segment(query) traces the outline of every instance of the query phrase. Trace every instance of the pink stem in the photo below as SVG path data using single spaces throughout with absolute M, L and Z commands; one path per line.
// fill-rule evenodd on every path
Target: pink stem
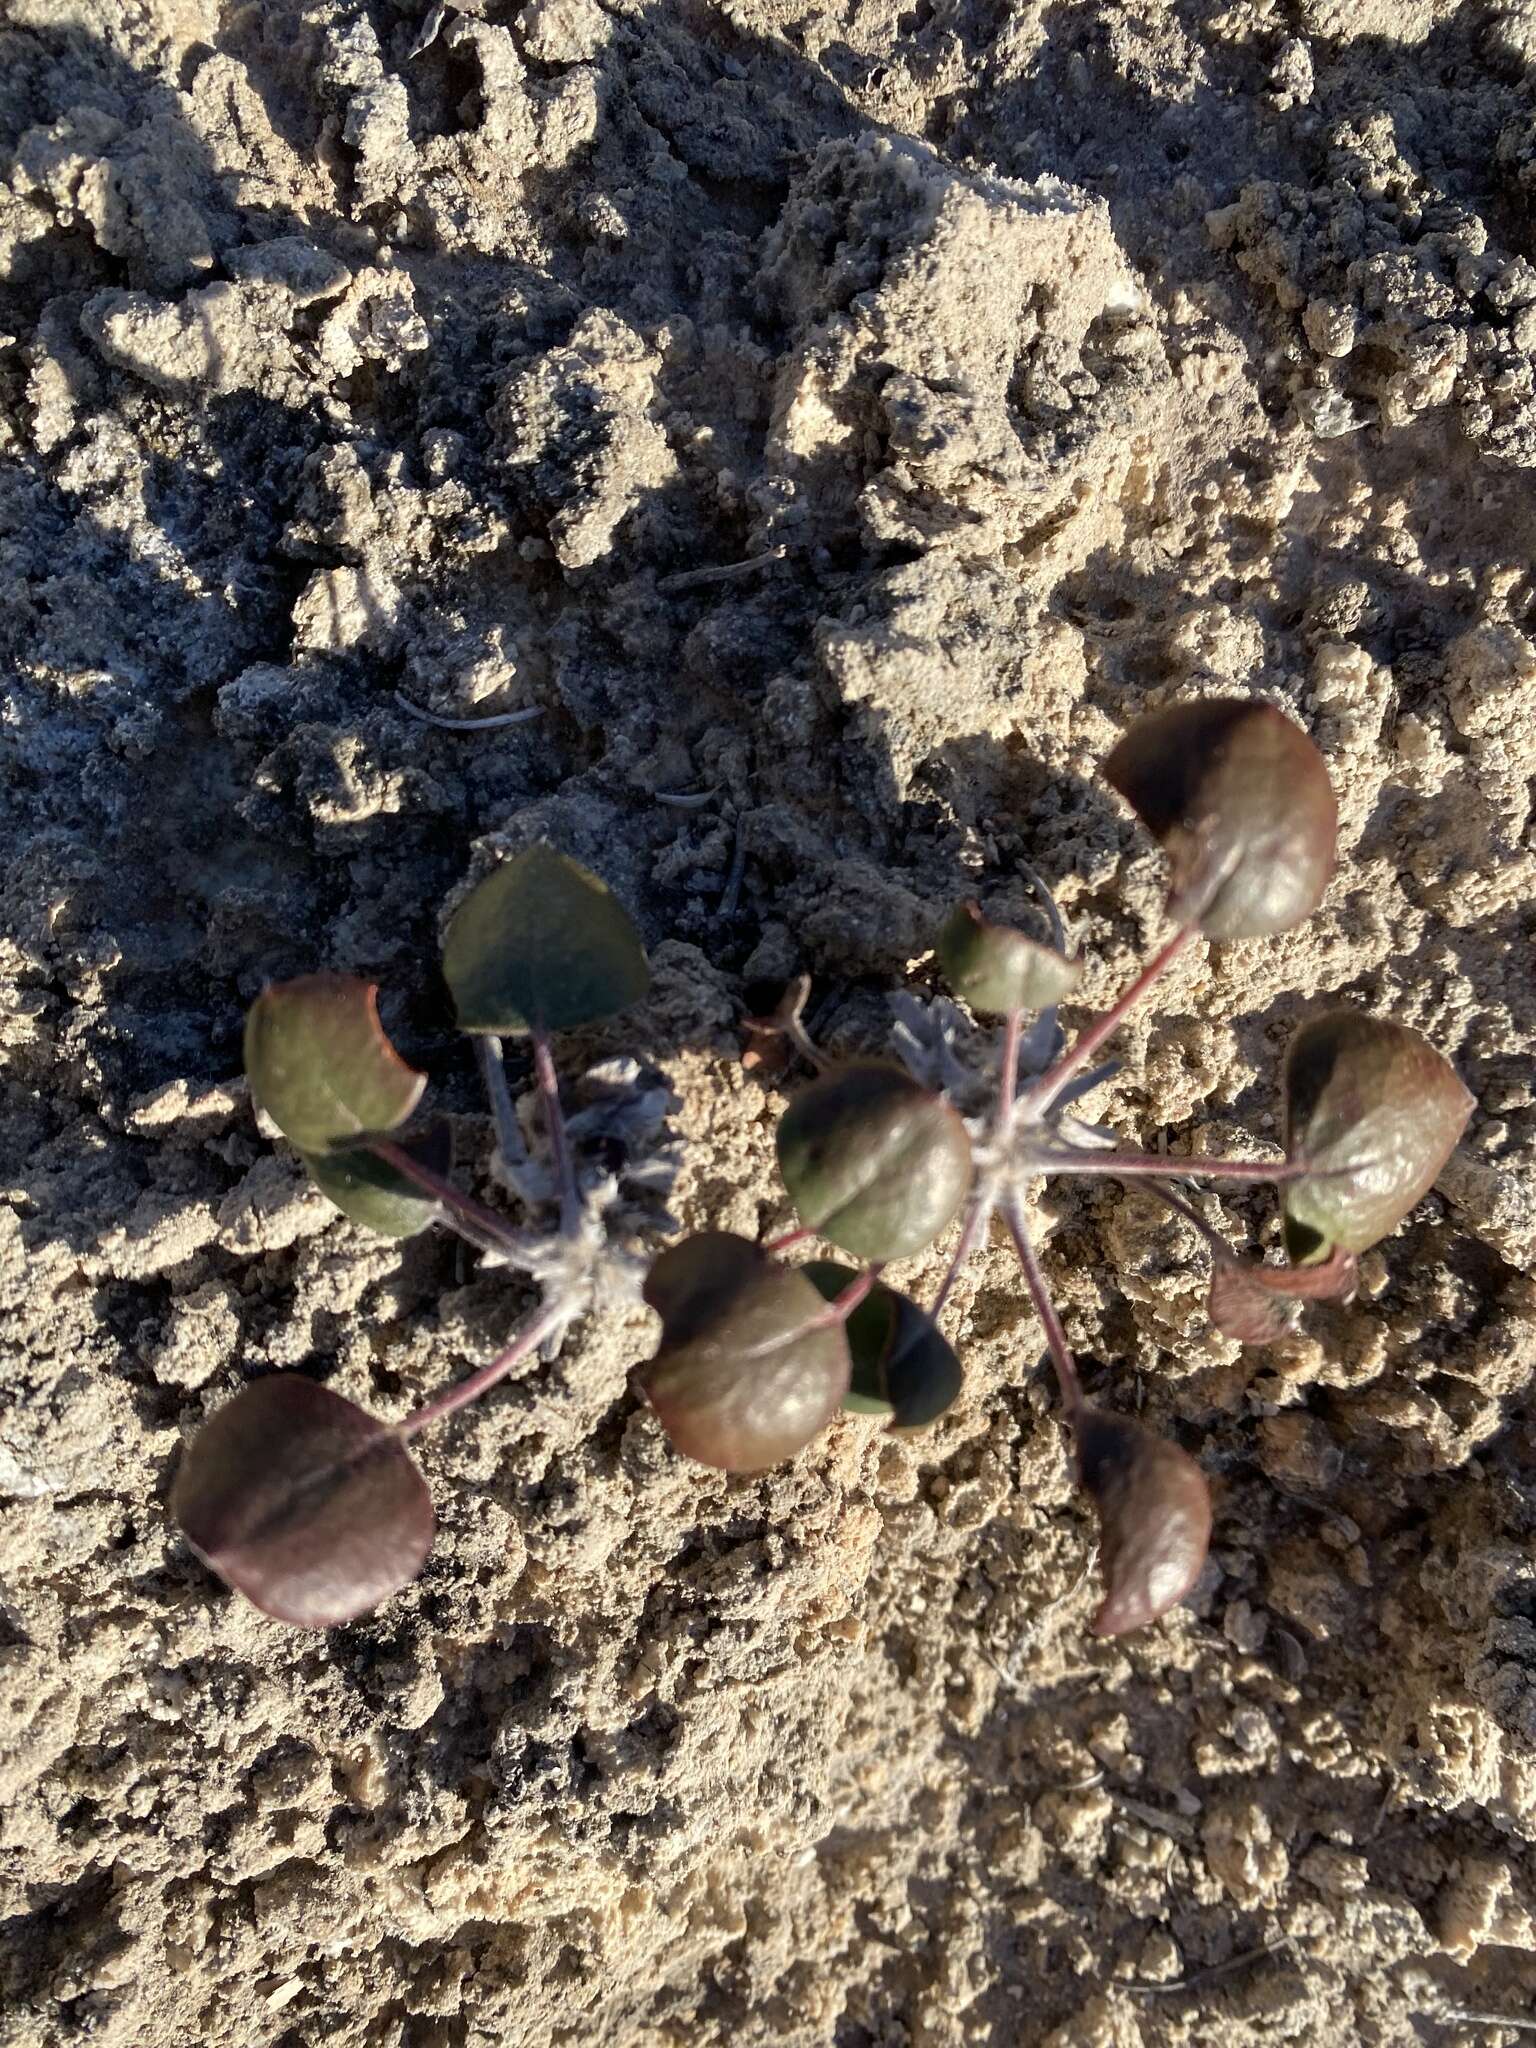
M 566 1237 L 575 1236 L 579 1223 L 580 1203 L 559 1094 L 558 1080 L 548 1039 L 541 1031 L 532 1034 L 536 1075 L 544 1113 L 552 1166 L 559 1193 L 561 1231 Z
M 841 1326 L 870 1292 L 883 1271 L 884 1262 L 877 1262 L 856 1276 L 854 1280 L 819 1313 L 797 1328 L 788 1340 L 781 1336 L 772 1337 L 737 1354 L 738 1359 L 750 1359 L 767 1355 L 778 1350 L 788 1341 L 795 1341 L 810 1332 Z
M 1277 1184 L 1304 1176 L 1311 1170 L 1304 1160 L 1279 1160 L 1271 1163 L 1130 1152 L 1095 1151 L 1084 1148 L 1030 1154 L 1029 1169 L 1047 1175 L 1063 1174 L 1157 1179 L 1204 1178 L 1224 1179 L 1255 1184 Z
M 960 1237 L 937 1294 L 928 1312 L 930 1319 L 936 1322 L 942 1313 L 959 1274 L 979 1242 L 993 1211 L 993 1201 L 986 1197 L 974 1198 L 967 1212 Z
M 1004 1212 L 1036 1311 L 1041 1321 L 1060 1389 L 1066 1421 L 1075 1429 L 1086 1405 L 1079 1374 L 1062 1325 L 1023 1217 L 1016 1203 L 1010 1202 Z
M 861 1273 L 831 1302 L 823 1315 L 814 1319 L 809 1327 L 818 1328 L 845 1323 L 854 1311 L 869 1294 L 880 1277 L 884 1262 L 877 1262 Z
M 1057 1063 L 1035 1082 L 1024 1098 L 1026 1108 L 1035 1116 L 1043 1115 L 1070 1079 L 1088 1063 L 1103 1044 L 1111 1037 L 1137 1002 L 1153 987 L 1174 961 L 1199 934 L 1196 925 L 1183 926 L 1155 954 L 1111 1008 L 1083 1030 Z
M 469 1377 L 420 1406 L 396 1427 L 400 1436 L 408 1440 L 426 1426 L 475 1401 L 541 1344 L 566 1317 L 564 1304 L 547 1305 L 527 1323 L 507 1347 Z
M 942 1313 L 961 1270 L 975 1249 L 993 1213 L 994 1201 L 989 1193 L 973 1197 L 968 1208 L 956 1248 L 928 1313 L 935 1323 Z M 1016 1009 L 1005 1014 L 994 1122 L 994 1130 L 999 1142 L 1006 1140 L 1014 1115 L 1019 1043 L 1023 1014 Z
M 817 1234 L 812 1226 L 802 1226 L 781 1235 L 765 1243 L 761 1247 L 766 1254 L 777 1254 L 813 1237 Z
M 483 1249 L 499 1250 L 519 1246 L 516 1232 L 493 1212 L 464 1194 L 451 1183 L 392 1140 L 375 1136 L 365 1141 L 365 1148 L 447 1209 L 462 1234 Z
M 1007 1013 L 1005 1018 L 996 1113 L 996 1125 L 999 1135 L 1005 1135 L 1011 1123 L 1015 1097 L 1021 1020 L 1021 1012 L 1016 1009 Z
M 1154 1181 L 1145 1191 L 1190 1223 L 1202 1237 L 1216 1260 L 1232 1262 L 1235 1256 L 1231 1247 L 1215 1228 L 1186 1200 L 1174 1190 Z

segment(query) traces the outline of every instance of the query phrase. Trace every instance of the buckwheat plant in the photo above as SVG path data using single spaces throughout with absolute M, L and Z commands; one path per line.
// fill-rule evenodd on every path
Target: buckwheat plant
M 1073 1106 L 1113 1069 L 1093 1064 L 1124 1018 L 1199 934 L 1222 941 L 1262 938 L 1296 926 L 1318 906 L 1334 866 L 1337 811 L 1321 755 L 1291 720 L 1261 701 L 1214 698 L 1141 718 L 1108 756 L 1103 774 L 1162 846 L 1170 866 L 1169 934 L 1111 1008 L 1066 1043 L 1056 1013 L 1081 978 L 1048 890 L 1031 875 L 1048 919 L 1049 941 L 988 920 L 973 901 L 959 905 L 937 935 L 937 961 L 956 998 L 895 996 L 894 1057 L 827 1062 L 800 1021 L 807 984 L 793 984 L 773 1019 L 752 1021 L 818 1070 L 780 1119 L 777 1160 L 801 1226 L 766 1243 L 708 1230 L 645 1259 L 641 1242 L 673 1228 L 662 1207 L 678 1162 L 664 1126 L 671 1099 L 662 1078 L 622 1061 L 587 1076 L 591 1105 L 565 1118 L 549 1034 L 611 1014 L 644 995 L 649 972 L 630 920 L 595 877 L 546 847 L 533 847 L 477 885 L 449 923 L 443 964 L 463 1028 L 475 1036 L 497 1131 L 496 1176 L 527 1212 L 522 1228 L 456 1191 L 435 1133 L 406 1131 L 424 1084 L 384 1039 L 368 984 L 324 974 L 267 989 L 249 1013 L 246 1062 L 255 1096 L 303 1155 L 322 1190 L 358 1221 L 402 1236 L 439 1220 L 536 1281 L 542 1301 L 497 1357 L 393 1426 L 294 1373 L 256 1381 L 209 1419 L 184 1457 L 171 1505 L 193 1547 L 233 1585 L 281 1619 L 324 1627 L 362 1614 L 415 1576 L 433 1537 L 432 1502 L 407 1446 L 419 1429 L 477 1398 L 526 1358 L 556 1353 L 576 1319 L 642 1295 L 661 1318 L 661 1343 L 634 1381 L 682 1455 L 729 1472 L 756 1472 L 795 1456 L 843 1409 L 906 1432 L 933 1422 L 959 1395 L 962 1368 L 940 1325 L 957 1277 L 998 1217 L 1011 1239 L 1054 1369 L 1079 1476 L 1098 1516 L 1104 1595 L 1091 1626 L 1106 1636 L 1145 1626 L 1186 1595 L 1202 1569 L 1211 1531 L 1211 1498 L 1196 1460 L 1138 1423 L 1089 1402 L 1027 1226 L 1030 1183 L 1062 1174 L 1133 1179 L 1194 1226 L 1211 1251 L 1210 1319 L 1243 1344 L 1284 1335 L 1305 1301 L 1350 1297 L 1361 1253 L 1393 1230 L 1431 1186 L 1462 1133 L 1473 1101 L 1441 1054 L 1406 1026 L 1345 1007 L 1306 1019 L 1284 1059 L 1284 1157 L 1278 1162 L 1147 1155 L 1075 1115 Z M 1238 1257 L 1178 1185 L 1200 1179 L 1278 1187 L 1286 1264 Z M 541 1156 L 530 1156 L 501 1061 L 502 1037 L 530 1039 L 543 1127 Z M 958 1222 L 958 1238 L 936 1296 L 925 1308 L 886 1282 L 886 1264 L 921 1251 Z M 815 1237 L 846 1256 L 792 1265 L 783 1256 Z

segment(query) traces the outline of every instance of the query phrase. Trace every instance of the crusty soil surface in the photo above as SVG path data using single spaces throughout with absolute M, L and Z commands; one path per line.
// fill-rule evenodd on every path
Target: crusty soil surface
M 1536 2011 L 1536 1257 L 1532 782 L 1536 745 L 1536 9 L 1529 0 L 846 0 L 663 0 L 0 0 L 0 1289 L 0 2041 L 5 2047 L 870 2048 L 1520 2042 Z M 264 1620 L 199 1566 L 164 1511 L 181 1444 L 253 1374 L 300 1369 L 392 1416 L 489 1355 L 527 1298 L 439 1232 L 400 1245 L 347 1224 L 255 1121 L 240 1073 L 241 1012 L 264 980 L 323 966 L 379 979 L 389 1026 L 457 1118 L 462 1170 L 484 1174 L 485 1124 L 434 964 L 442 903 L 496 855 L 543 836 L 599 869 L 641 920 L 658 972 L 646 1007 L 571 1051 L 653 1058 L 677 1092 L 682 1224 L 783 1229 L 771 1144 L 780 1082 L 742 1064 L 739 1018 L 802 969 L 831 1045 L 876 1047 L 957 894 L 1023 911 L 1022 860 L 1053 880 L 1098 1003 L 1159 931 L 1161 862 L 1094 772 L 1139 707 L 1221 689 L 1267 695 L 1316 736 L 1342 798 L 1341 869 L 1318 916 L 1278 942 L 1193 949 L 1091 1112 L 1174 1150 L 1273 1142 L 1278 1051 L 1307 1007 L 1341 997 L 1419 1025 L 1458 1062 L 1481 1106 L 1441 1186 L 1367 1265 L 1362 1297 L 1268 1353 L 1211 1334 L 1198 1238 L 1113 1184 L 1051 1190 L 1047 1260 L 1095 1390 L 1197 1448 L 1218 1492 L 1214 1556 L 1187 1610 L 1119 1644 L 1090 1638 L 1092 1523 L 1073 1490 L 1036 1326 L 1004 1246 L 988 1246 L 953 1299 L 968 1390 L 931 1435 L 899 1442 L 852 1418 L 772 1477 L 732 1481 L 682 1464 L 626 1387 L 654 1323 L 637 1307 L 423 1442 L 442 1529 L 423 1578 L 371 1620 L 321 1637 Z M 537 708 L 535 720 L 464 733 L 423 724 L 398 699 L 450 719 Z M 1267 1196 L 1208 1209 L 1271 1243 Z M 945 1246 L 898 1276 L 931 1289 Z

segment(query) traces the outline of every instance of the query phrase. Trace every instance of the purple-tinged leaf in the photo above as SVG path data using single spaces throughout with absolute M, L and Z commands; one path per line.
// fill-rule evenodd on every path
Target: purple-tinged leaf
M 780 1173 L 804 1223 L 858 1259 L 882 1261 L 905 1256 L 924 1247 L 955 1218 L 972 1178 L 970 1144 L 963 1122 L 943 1097 L 924 1088 L 895 1064 L 864 1059 L 833 1068 L 794 1097 L 780 1123 L 777 1144 Z
M 313 1154 L 367 1133 L 392 1130 L 413 1113 L 427 1078 L 407 1065 L 394 1050 L 378 1019 L 376 987 L 358 978 L 322 973 L 268 986 L 248 1011 L 244 1045 L 245 1065 L 255 1099 L 299 1150 Z
M 846 1411 L 884 1416 L 891 1431 L 906 1432 L 930 1426 L 953 1404 L 963 1386 L 963 1367 L 931 1316 L 907 1296 L 878 1280 L 849 1316 L 844 1326 L 852 1367 L 850 1389 L 842 1405 Z M 855 1270 L 834 1261 L 813 1261 L 800 1269 L 828 1302 L 836 1301 L 858 1278 Z
M 762 1470 L 794 1457 L 836 1414 L 848 1390 L 851 1364 L 843 1325 L 827 1319 L 827 1303 L 801 1270 L 784 1267 L 748 1240 L 725 1232 L 708 1232 L 673 1245 L 653 1263 L 643 1292 L 664 1323 L 660 1348 L 635 1377 L 677 1450 L 701 1463 L 736 1473 Z
M 171 1493 L 169 1510 L 200 1557 L 266 1614 L 304 1627 L 333 1627 L 367 1613 L 416 1576 L 431 1546 L 436 1521 L 427 1484 L 396 1431 L 343 1397 L 297 1374 L 285 1373 L 253 1382 L 211 1416 L 186 1449 Z
M 1285 1062 L 1285 1140 L 1288 1156 L 1308 1169 L 1282 1186 L 1286 1247 L 1295 1263 L 1318 1264 L 1335 1248 L 1359 1254 L 1388 1234 L 1427 1192 L 1458 1143 L 1475 1103 L 1451 1066 L 1429 1042 L 1406 1025 L 1341 1008 L 1305 1022 L 1292 1041 Z
M 1208 1302 L 1209 1319 L 1219 1332 L 1244 1344 L 1259 1345 L 1274 1342 L 1294 1328 L 1300 1302 L 1308 1300 L 1348 1300 L 1358 1285 L 1358 1267 L 1354 1256 L 1336 1249 L 1326 1263 L 1316 1266 L 1278 1267 L 1218 1256 L 1213 1265 Z
M 1085 1408 L 1076 1423 L 1079 1472 L 1099 1516 L 1105 1597 L 1092 1623 L 1093 1633 L 1106 1636 L 1122 1634 L 1151 1623 L 1186 1595 L 1200 1575 L 1208 1549 L 1212 1519 L 1209 1489 L 1199 1466 L 1179 1448 L 1132 1421 L 1094 1408 Z
M 1321 755 L 1307 735 L 1275 708 L 1258 700 L 1216 698 L 1172 707 L 1138 718 L 1108 756 L 1101 772 L 1112 787 L 1129 803 L 1168 856 L 1171 873 L 1170 914 L 1181 924 L 1197 923 L 1209 938 L 1229 940 L 1279 933 L 1303 921 L 1320 903 L 1333 869 L 1337 834 L 1337 805 Z
M 651 978 L 639 935 L 627 913 L 597 875 L 546 845 L 537 843 L 485 876 L 456 907 L 445 936 L 442 966 L 464 1031 L 508 1035 L 556 1031 L 604 1019 L 644 998 Z
M 1082 964 L 1012 928 L 985 920 L 977 904 L 966 900 L 953 911 L 940 933 L 937 949 L 940 966 L 953 992 L 978 1012 L 996 1014 L 1047 1009 L 1063 1000 L 1076 986 L 1082 974 Z

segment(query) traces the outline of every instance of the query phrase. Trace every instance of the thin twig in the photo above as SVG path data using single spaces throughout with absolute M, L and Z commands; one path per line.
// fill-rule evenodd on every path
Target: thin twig
M 559 1084 L 547 1036 L 540 1030 L 532 1034 L 536 1075 L 541 1098 L 554 1175 L 559 1192 L 561 1233 L 567 1237 L 575 1236 L 579 1227 L 580 1202 L 564 1117 L 559 1098 Z
M 422 1405 L 397 1426 L 399 1434 L 408 1439 L 429 1424 L 473 1402 L 539 1346 L 568 1316 L 565 1303 L 547 1303 L 522 1329 L 509 1345 L 484 1366 L 462 1381 Z
M 717 908 L 716 916 L 721 919 L 728 919 L 734 916 L 738 906 L 747 857 L 745 839 L 738 827 L 726 884 Z
M 653 800 L 665 806 L 686 811 L 702 809 L 714 799 L 718 792 L 718 787 L 702 792 L 694 793 L 653 791 Z
M 1536 2018 L 1515 2016 L 1509 2014 L 1450 2006 L 1437 2013 L 1430 2012 L 1426 2016 L 1456 2023 L 1495 2026 L 1522 2032 L 1536 2032 Z
M 799 975 L 788 985 L 775 1016 L 783 1033 L 800 1056 L 819 1071 L 825 1071 L 830 1061 L 812 1039 L 803 1021 L 803 1011 L 810 994 L 812 984 L 810 975 Z
M 494 1213 L 466 1195 L 400 1145 L 387 1138 L 375 1137 L 359 1141 L 376 1157 L 393 1168 L 450 1213 L 444 1219 L 479 1249 L 491 1251 L 519 1250 L 521 1242 L 513 1228 Z
M 1042 1324 L 1060 1389 L 1066 1420 L 1074 1429 L 1086 1406 L 1078 1370 L 1023 1216 L 1015 1200 L 1004 1206 L 1004 1213 L 1033 1302 Z
M 1293 1945 L 1294 1937 L 1288 1934 L 1203 1970 L 1167 1983 L 1126 1982 L 1117 1987 L 1137 1996 L 1167 1996 L 1195 1990 L 1234 1972 L 1250 1963 L 1276 1953 Z
M 1136 1820 L 1177 1840 L 1192 1841 L 1196 1832 L 1189 1820 L 1183 1816 L 1165 1811 L 1117 1791 L 1113 1795 L 1118 1806 Z
M 1182 926 L 1155 954 L 1111 1008 L 1081 1032 L 1059 1061 L 1035 1082 L 1024 1098 L 1026 1110 L 1037 1117 L 1044 1114 L 1064 1086 L 1115 1032 L 1131 1009 L 1155 984 L 1197 935 L 1197 926 Z
M 532 707 L 511 712 L 462 719 L 445 717 L 415 704 L 400 691 L 395 691 L 394 696 L 397 706 L 417 720 L 440 729 L 461 732 L 474 732 L 520 725 L 542 716 L 541 707 Z
M 703 567 L 662 577 L 656 582 L 657 593 L 663 595 L 680 594 L 693 589 L 727 583 L 743 579 L 785 557 L 788 551 L 787 544 L 781 544 L 755 556 L 730 564 Z
M 478 1034 L 475 1038 L 475 1050 L 492 1113 L 497 1136 L 497 1145 L 503 1164 L 513 1175 L 528 1164 L 528 1153 L 505 1072 L 501 1039 L 493 1034 Z
M 787 984 L 773 1012 L 769 1016 L 743 1019 L 743 1028 L 757 1035 L 775 1035 L 785 1038 L 796 1052 L 819 1072 L 827 1068 L 829 1061 L 810 1037 L 802 1020 L 802 1013 L 812 987 L 811 976 L 802 973 Z
M 1368 1843 L 1376 1839 L 1397 1796 L 1399 1785 L 1398 1778 L 1389 1770 L 1387 1784 L 1369 1828 L 1361 1839 L 1362 1843 Z
M 1007 1669 L 993 1656 L 984 1644 L 977 1644 L 978 1652 L 984 1662 L 991 1668 L 1002 1683 L 1011 1691 L 1020 1696 L 1024 1696 L 1025 1690 L 1023 1683 L 1018 1674 Z
M 1057 1616 L 1072 1605 L 1093 1574 L 1098 1556 L 1098 1544 L 1090 1542 L 1081 1568 L 1071 1585 L 1036 1611 L 1016 1640 L 1003 1663 L 994 1658 L 984 1644 L 977 1644 L 978 1652 L 1007 1687 L 1021 1698 L 1028 1698 L 1032 1689 L 1020 1674 L 1019 1667 L 1026 1656 L 1033 1651 Z M 1094 1682 L 1090 1677 L 1080 1680 L 1078 1690 L 1085 1689 Z

